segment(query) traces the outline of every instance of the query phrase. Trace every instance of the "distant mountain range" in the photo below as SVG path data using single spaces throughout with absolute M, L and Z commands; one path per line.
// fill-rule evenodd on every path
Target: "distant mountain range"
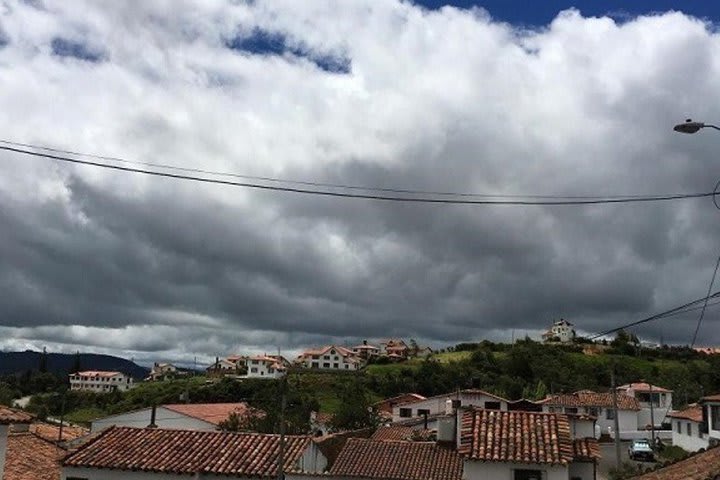
M 108 370 L 119 371 L 129 375 L 136 379 L 141 379 L 147 376 L 150 370 L 123 358 L 108 355 L 80 353 L 80 364 L 81 370 Z M 11 374 L 20 374 L 30 370 L 38 370 L 43 352 L 28 351 L 21 352 L 0 352 L 0 375 Z M 64 375 L 70 372 L 76 364 L 76 354 L 47 353 L 47 372 Z

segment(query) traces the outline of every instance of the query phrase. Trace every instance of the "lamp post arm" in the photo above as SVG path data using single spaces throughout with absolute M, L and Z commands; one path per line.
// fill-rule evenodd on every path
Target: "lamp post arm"
M 705 124 L 704 127 L 716 129 L 714 130 L 720 130 L 720 127 L 719 127 L 715 125 L 709 124 Z

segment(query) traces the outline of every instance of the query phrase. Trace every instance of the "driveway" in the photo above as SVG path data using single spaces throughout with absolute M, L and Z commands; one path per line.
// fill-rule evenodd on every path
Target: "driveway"
M 609 471 L 616 466 L 615 451 L 615 447 L 614 443 L 600 443 L 601 458 L 598 465 L 597 480 L 609 480 Z M 630 462 L 644 469 L 654 466 L 655 462 L 644 462 L 630 461 L 628 455 L 628 447 L 630 446 L 630 442 L 623 441 L 621 444 L 621 458 L 622 462 Z

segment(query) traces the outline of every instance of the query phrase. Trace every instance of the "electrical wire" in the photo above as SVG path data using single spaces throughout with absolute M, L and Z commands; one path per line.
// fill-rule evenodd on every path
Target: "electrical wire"
M 334 188 L 342 189 L 425 195 L 489 198 L 523 198 L 546 199 L 599 199 L 622 198 L 640 198 L 646 196 L 637 194 L 596 196 L 580 195 L 498 194 L 438 191 L 392 188 L 372 187 L 333 183 L 317 182 L 281 179 L 275 177 L 246 175 L 234 173 L 176 166 L 162 163 L 133 161 L 113 156 L 107 156 L 49 147 L 0 139 L 0 143 L 12 146 L 28 148 L 56 153 L 60 153 L 102 160 L 107 160 L 130 165 L 168 169 L 178 171 L 228 177 L 288 184 Z
M 653 321 L 688 312 L 698 308 L 691 308 L 710 299 L 712 299 L 720 297 L 720 291 L 716 291 L 716 292 L 674 308 L 651 316 L 640 320 L 616 327 L 589 337 L 592 340 L 632 327 Z M 711 305 L 716 305 L 720 302 L 716 302 Z
M 307 188 L 302 188 L 233 181 L 181 174 L 129 167 L 79 159 L 53 154 L 36 152 L 14 147 L 0 145 L 1 150 L 69 163 L 91 166 L 126 172 L 204 183 L 293 193 L 297 193 L 330 197 L 374 200 L 413 203 L 476 205 L 538 206 L 566 206 L 612 204 L 641 203 L 710 197 L 714 196 L 716 192 L 706 192 L 682 194 L 669 194 L 634 197 L 564 200 L 477 200 L 442 198 L 434 198 L 426 196 L 402 197 L 388 195 L 340 192 Z
M 717 261 L 715 267 L 708 289 L 703 305 L 694 333 L 691 344 L 691 349 L 695 345 L 700 328 L 703 320 L 707 305 L 710 293 L 714 284 L 717 273 L 720 266 L 720 255 Z

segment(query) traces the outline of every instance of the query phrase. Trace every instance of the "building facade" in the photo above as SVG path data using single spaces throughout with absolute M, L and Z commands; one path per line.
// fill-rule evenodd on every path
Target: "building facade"
M 703 428 L 703 416 L 702 407 L 696 403 L 682 410 L 670 413 L 668 418 L 671 420 L 672 434 L 672 444 L 680 447 L 688 451 L 692 452 L 709 447 L 709 437 Z
M 250 356 L 245 359 L 245 363 L 247 370 L 246 376 L 249 378 L 279 378 L 286 374 L 289 363 L 285 358 L 279 355 L 262 355 L 258 356 Z
M 544 341 L 549 342 L 554 341 L 558 341 L 562 343 L 571 343 L 575 338 L 576 334 L 573 324 L 563 319 L 555 321 L 548 331 L 542 335 Z
M 656 429 L 669 422 L 668 414 L 672 412 L 673 398 L 673 391 L 659 386 L 653 385 L 643 382 L 637 382 L 624 385 L 616 388 L 618 392 L 635 398 L 638 402 L 640 409 L 638 413 L 638 425 L 640 429 L 648 429 L 652 423 Z
M 330 345 L 314 350 L 309 350 L 300 355 L 296 361 L 301 367 L 308 369 L 330 370 L 341 371 L 352 371 L 359 370 L 364 364 L 363 360 L 359 357 L 351 350 L 340 346 Z
M 599 393 L 588 390 L 584 390 L 569 394 L 552 395 L 541 401 L 545 413 L 561 413 L 573 415 L 587 415 L 597 419 L 597 424 L 602 434 L 608 434 L 614 438 L 614 425 L 615 411 L 613 403 L 613 397 L 611 393 Z M 632 438 L 638 430 L 638 413 L 640 409 L 638 401 L 633 397 L 623 394 L 617 394 L 618 407 L 617 414 L 621 438 Z
M 508 402 L 506 399 L 478 389 L 464 389 L 456 392 L 425 398 L 424 399 L 412 398 L 405 402 L 396 404 L 392 406 L 392 422 L 401 422 L 420 417 L 441 415 L 446 413 L 448 400 L 453 408 L 472 406 L 488 409 L 497 410 L 508 410 Z
M 92 391 L 98 393 L 109 393 L 113 391 L 127 391 L 135 386 L 133 378 L 121 372 L 115 371 L 83 371 L 75 373 L 69 375 L 70 384 L 71 390 L 77 391 L 80 390 Z

